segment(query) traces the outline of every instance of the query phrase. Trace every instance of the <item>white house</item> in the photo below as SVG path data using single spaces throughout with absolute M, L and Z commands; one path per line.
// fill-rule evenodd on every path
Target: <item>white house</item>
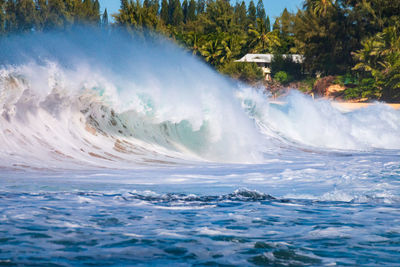
M 235 60 L 235 62 L 252 62 L 257 63 L 257 64 L 262 70 L 266 80 L 268 81 L 271 80 L 271 75 L 270 77 L 271 72 L 270 65 L 273 59 L 274 55 L 272 54 L 247 54 L 238 60 Z M 284 59 L 289 58 L 291 58 L 293 62 L 298 63 L 300 64 L 304 62 L 304 56 L 303 56 L 299 54 L 283 54 L 282 56 Z

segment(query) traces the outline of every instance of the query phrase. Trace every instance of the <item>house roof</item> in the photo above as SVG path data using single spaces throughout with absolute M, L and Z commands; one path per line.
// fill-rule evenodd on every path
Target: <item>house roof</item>
M 235 60 L 235 62 L 247 62 L 266 63 L 271 63 L 273 59 L 274 55 L 272 54 L 247 54 L 238 60 Z M 291 57 L 294 63 L 301 63 L 304 61 L 304 57 L 302 55 L 298 54 L 282 54 L 283 58 Z

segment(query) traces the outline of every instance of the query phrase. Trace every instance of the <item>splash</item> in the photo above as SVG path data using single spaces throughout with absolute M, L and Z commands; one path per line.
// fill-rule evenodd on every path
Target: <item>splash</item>
M 298 92 L 294 91 L 288 96 L 283 99 L 284 103 L 276 104 L 265 101 L 265 97 L 256 92 L 247 89 L 237 93 L 238 98 L 242 99 L 243 106 L 250 115 L 254 117 L 262 132 L 268 136 L 273 136 L 284 143 L 288 143 L 293 146 L 308 148 L 318 148 L 324 150 L 344 150 L 367 151 L 379 149 L 400 149 L 400 112 L 383 103 L 377 103 L 366 108 L 359 109 L 351 112 L 344 112 L 337 108 L 334 102 L 322 99 L 320 100 L 314 100 L 310 97 L 305 96 Z
M 219 75 L 205 64 L 169 42 L 161 39 L 133 39 L 125 34 L 116 32 L 108 33 L 79 29 L 67 33 L 49 33 L 10 37 L 1 41 L 0 62 L 0 140 L 2 144 L 0 151 L 1 167 L 49 169 L 94 168 L 127 168 L 158 164 L 182 164 L 190 162 L 205 162 L 260 163 L 278 151 L 303 148 L 353 150 L 400 149 L 400 113 L 383 105 L 344 114 L 326 101 L 316 101 L 297 93 L 290 95 L 284 105 L 271 104 L 265 95 L 254 89 L 239 84 Z
M 240 107 L 240 102 L 232 93 L 236 85 L 227 79 L 223 78 L 195 58 L 164 40 L 134 40 L 120 33 L 103 33 L 80 30 L 67 34 L 50 33 L 31 36 L 15 37 L 3 41 L 1 59 L 4 63 L 0 71 L 1 132 L 3 164 L 53 167 L 78 165 L 101 166 L 128 166 L 132 163 L 176 162 L 182 159 L 228 162 L 254 162 L 262 159 L 257 146 L 264 141 L 255 126 Z

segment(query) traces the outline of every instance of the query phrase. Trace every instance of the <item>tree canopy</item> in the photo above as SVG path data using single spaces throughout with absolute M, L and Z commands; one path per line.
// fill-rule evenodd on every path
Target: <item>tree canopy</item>
M 37 0 L 0 0 L 0 34 L 4 34 L 30 32 L 35 32 L 53 29 L 66 29 L 77 23 L 82 24 L 100 25 L 101 20 L 100 7 L 98 0 Z M 103 21 L 109 21 L 106 19 L 103 14 Z
M 142 37 L 146 34 L 157 33 L 173 40 L 203 59 L 218 70 L 236 77 L 241 77 L 245 80 L 252 80 L 228 71 L 244 71 L 248 73 L 256 68 L 235 67 L 234 59 L 238 59 L 247 53 L 272 53 L 276 55 L 295 53 L 303 54 L 306 59 L 299 75 L 298 69 L 290 75 L 299 79 L 316 76 L 315 74 L 328 75 L 351 76 L 354 83 L 353 89 L 349 91 L 349 96 L 383 99 L 400 99 L 400 33 L 400 1 L 386 0 L 305 0 L 303 7 L 292 14 L 286 8 L 274 22 L 270 21 L 262 0 L 247 2 L 238 0 L 233 6 L 229 0 L 134 0 L 121 0 L 119 12 L 112 15 L 114 20 L 110 28 L 107 10 L 101 14 L 99 0 L 0 0 L 0 35 L 29 32 L 37 32 L 56 29 L 66 30 L 75 24 L 87 24 L 111 29 L 115 27 L 124 27 L 135 36 Z M 282 71 L 275 66 L 285 67 L 281 64 L 275 64 L 274 72 Z M 260 75 L 247 74 L 254 79 Z

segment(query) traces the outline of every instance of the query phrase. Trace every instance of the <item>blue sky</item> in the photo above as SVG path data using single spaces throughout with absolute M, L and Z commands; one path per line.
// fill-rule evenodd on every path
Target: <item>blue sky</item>
M 294 12 L 298 9 L 296 8 L 302 6 L 303 0 L 263 0 L 267 15 L 269 15 L 272 21 L 276 17 L 280 15 L 285 7 L 290 11 Z M 120 0 L 100 0 L 101 5 L 102 9 L 107 8 L 111 20 L 111 14 L 116 13 L 118 10 L 120 6 Z M 251 0 L 244 0 L 247 4 Z M 258 0 L 253 0 L 256 5 Z M 234 4 L 236 0 L 231 0 Z

